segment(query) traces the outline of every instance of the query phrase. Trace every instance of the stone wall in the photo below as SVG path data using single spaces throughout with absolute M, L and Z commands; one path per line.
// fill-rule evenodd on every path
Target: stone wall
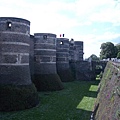
M 83 61 L 83 41 L 74 41 L 73 38 L 70 42 L 68 38 L 56 38 L 56 34 L 46 33 L 35 33 L 34 35 L 30 35 L 30 21 L 21 18 L 5 17 L 0 17 L 0 92 L 0 106 L 2 106 L 0 110 L 7 111 L 24 109 L 32 107 L 38 104 L 38 98 L 36 90 L 41 91 L 47 91 L 60 90 L 64 88 L 62 82 L 67 82 L 75 80 L 94 80 L 95 76 L 94 71 L 92 71 L 90 62 Z M 32 83 L 32 82 L 36 85 L 36 89 Z M 19 104 L 18 101 L 22 101 Z M 14 98 L 14 100 L 10 99 Z M 20 93 L 20 97 L 19 94 L 17 94 Z
M 87 80 L 87 81 L 91 80 L 95 80 L 96 76 L 96 74 L 90 69 L 91 67 L 90 68 L 90 63 L 87 61 L 70 61 L 70 65 L 74 78 L 79 81 L 82 80 Z
M 30 48 L 29 42 L 30 24 L 30 22 L 26 20 L 22 19 L 14 18 L 0 18 L 0 53 L 1 51 L 0 58 L 0 83 L 3 84 L 7 84 L 24 85 L 31 84 L 31 81 L 29 69 L 29 46 Z
M 30 108 L 35 106 L 39 103 L 38 98 L 37 92 L 35 87 L 32 83 L 30 75 L 29 63 L 29 59 L 30 43 L 29 44 L 30 36 L 30 22 L 27 20 L 19 18 L 5 17 L 0 17 L 0 111 L 7 111 L 20 110 Z
M 96 101 L 95 107 L 94 110 L 94 120 L 120 120 L 120 63 L 116 64 L 115 62 L 110 62 L 110 61 L 108 62 L 106 67 L 101 81 L 99 85 L 98 94 Z
M 47 33 L 35 33 L 34 36 L 35 40 L 34 38 L 34 78 L 33 82 L 34 82 L 36 86 L 38 91 L 48 91 L 59 90 L 63 89 L 63 86 L 59 76 L 58 76 L 56 68 L 56 36 L 55 34 Z
M 72 38 L 69 43 L 69 60 L 72 61 L 83 61 L 83 53 L 84 55 L 83 50 L 83 41 L 74 41 Z
M 63 82 L 66 82 L 73 81 L 73 79 L 69 65 L 69 39 L 67 38 L 57 38 L 56 43 L 56 51 L 57 49 L 56 54 L 56 60 L 57 72 Z

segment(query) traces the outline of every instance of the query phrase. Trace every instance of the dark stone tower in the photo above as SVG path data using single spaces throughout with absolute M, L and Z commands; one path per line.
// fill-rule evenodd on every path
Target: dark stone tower
M 72 38 L 69 43 L 69 61 L 75 61 L 75 53 L 74 40 Z
M 70 67 L 72 71 L 73 75 L 75 79 L 79 79 L 77 78 L 80 77 L 84 74 L 82 72 L 82 74 L 79 72 L 83 70 L 84 71 L 81 66 L 82 66 L 82 64 L 85 69 L 83 58 L 83 42 L 81 41 L 74 41 L 72 38 L 69 43 L 69 59 Z
M 74 41 L 72 38 L 70 42 L 69 43 L 69 47 L 70 45 L 69 50 L 69 60 L 71 61 L 75 61 L 73 62 L 78 61 L 83 61 L 83 53 L 84 55 L 83 50 L 83 41 Z
M 37 105 L 38 103 L 38 97 L 37 95 L 35 86 L 32 84 L 30 75 L 29 62 L 29 46 L 30 34 L 30 22 L 27 20 L 19 18 L 5 17 L 1 17 L 0 20 L 0 110 L 4 111 L 19 110 L 29 108 Z
M 45 33 L 35 33 L 34 35 L 35 39 L 34 48 L 34 55 L 35 59 L 34 57 L 35 73 L 35 80 L 32 82 L 34 82 L 36 86 L 39 91 L 46 91 L 59 90 L 63 89 L 63 86 L 61 81 L 57 73 L 56 66 L 56 36 L 55 34 Z
M 57 38 L 56 42 L 57 44 L 56 50 L 57 50 L 56 58 L 57 62 L 56 60 L 57 68 L 57 70 L 58 74 L 63 82 L 66 82 L 73 81 L 72 73 L 71 73 L 69 65 L 69 39 L 65 38 Z
M 32 35 L 30 35 L 30 53 L 29 57 L 30 69 L 30 73 L 32 81 L 34 80 L 34 36 Z
M 75 41 L 74 44 L 75 53 L 74 51 L 75 57 L 75 61 L 83 61 L 83 41 Z

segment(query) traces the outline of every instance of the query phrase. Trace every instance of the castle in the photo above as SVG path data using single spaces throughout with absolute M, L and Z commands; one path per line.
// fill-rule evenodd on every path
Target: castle
M 83 41 L 74 41 L 72 38 L 70 41 L 66 38 L 56 38 L 56 34 L 46 33 L 35 33 L 34 35 L 30 35 L 30 21 L 24 19 L 11 17 L 0 17 L 0 92 L 0 106 L 2 106 L 0 110 L 5 111 L 17 110 L 29 108 L 38 105 L 38 99 L 36 87 L 38 91 L 47 91 L 60 90 L 64 88 L 62 82 L 67 82 L 75 80 L 73 79 L 80 80 L 91 80 L 95 78 L 94 70 L 91 68 L 92 64 L 87 61 L 83 61 Z M 22 101 L 26 101 L 23 106 L 22 102 L 21 102 L 19 106 L 15 107 L 17 104 L 17 97 Z M 9 103 L 10 103 L 14 97 L 16 101 L 12 102 L 10 107 Z M 7 97 L 5 96 L 10 96 L 11 99 L 6 101 Z M 23 96 L 23 88 L 25 93 L 27 97 Z M 20 93 L 21 97 L 16 93 Z M 8 91 L 12 94 L 8 94 L 7 92 Z M 34 86 L 35 83 L 35 88 Z

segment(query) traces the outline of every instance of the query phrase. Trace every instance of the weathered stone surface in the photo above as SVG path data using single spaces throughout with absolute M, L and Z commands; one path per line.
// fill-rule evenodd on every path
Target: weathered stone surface
M 9 84 L 20 85 L 24 85 L 31 84 L 31 80 L 30 75 L 29 66 L 27 65 L 21 66 L 23 65 L 19 66 L 12 66 L 8 65 L 10 66 L 3 65 L 5 66 L 0 66 L 0 84 Z
M 94 109 L 94 119 L 97 120 L 120 120 L 120 64 L 117 64 L 113 62 L 108 62 L 101 80 L 99 86 L 98 93 L 99 91 L 98 95 Z
M 5 17 L 0 17 L 0 107 L 0 111 L 6 111 L 21 110 L 33 107 L 37 105 L 38 103 L 38 97 L 36 89 L 32 83 L 30 75 L 29 62 L 29 54 L 30 46 L 29 42 L 30 38 L 30 22 L 27 20 L 19 18 Z
M 57 49 L 56 53 L 57 51 L 56 56 L 56 62 L 57 70 L 58 74 L 63 82 L 66 82 L 73 81 L 73 77 L 69 66 L 69 39 L 65 38 L 57 38 L 56 43 L 57 44 L 56 51 Z
M 44 64 L 46 63 L 41 64 L 39 63 L 35 63 L 35 74 L 56 74 L 56 64 L 55 63 L 51 64 L 52 63 L 48 63 Z M 48 79 L 49 79 L 49 78 L 48 77 Z
M 87 61 L 80 61 L 74 62 L 76 61 L 71 61 L 70 64 L 72 71 L 74 75 L 74 78 L 77 80 L 87 80 L 87 81 L 91 80 L 95 80 L 96 76 L 97 75 L 93 72 L 92 71 L 90 68 L 90 63 Z
M 35 84 L 37 88 L 37 90 L 42 91 L 44 91 L 59 90 L 63 89 L 63 86 L 61 81 L 58 75 L 57 76 L 56 63 L 56 36 L 55 34 L 45 33 L 35 33 L 34 36 L 35 40 L 34 53 L 34 58 L 35 74 L 34 72 L 35 76 L 35 79 L 33 81 Z
M 30 72 L 29 65 L 29 49 L 30 45 L 28 41 L 29 41 L 30 26 L 30 22 L 27 20 L 19 18 L 1 17 L 0 18 L 0 83 L 3 84 L 11 84 L 22 85 L 31 84 Z
M 70 45 L 69 48 L 69 55 L 70 55 L 69 59 L 75 61 L 82 61 L 83 59 L 83 53 L 84 55 L 83 50 L 83 42 L 81 41 L 77 41 L 71 40 L 69 44 Z

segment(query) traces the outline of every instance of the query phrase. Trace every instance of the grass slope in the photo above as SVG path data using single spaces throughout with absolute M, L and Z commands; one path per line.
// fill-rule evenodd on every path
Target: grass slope
M 111 62 L 108 62 L 103 75 L 102 79 L 100 83 L 100 91 L 97 98 L 96 103 L 96 105 L 99 105 L 99 108 L 98 106 L 97 111 L 95 116 L 95 120 L 120 120 L 120 69 L 118 69 L 118 67 Z
M 62 91 L 46 92 L 39 92 L 40 101 L 40 105 L 34 108 L 22 111 L 14 112 L 10 112 L 4 113 L 6 112 L 0 112 L 0 120 L 88 120 L 90 119 L 91 111 L 93 110 L 94 102 L 97 96 L 97 86 L 99 81 L 88 81 L 90 82 L 84 81 L 79 82 L 77 81 L 73 81 L 75 82 L 64 83 L 65 89 L 61 90 Z

